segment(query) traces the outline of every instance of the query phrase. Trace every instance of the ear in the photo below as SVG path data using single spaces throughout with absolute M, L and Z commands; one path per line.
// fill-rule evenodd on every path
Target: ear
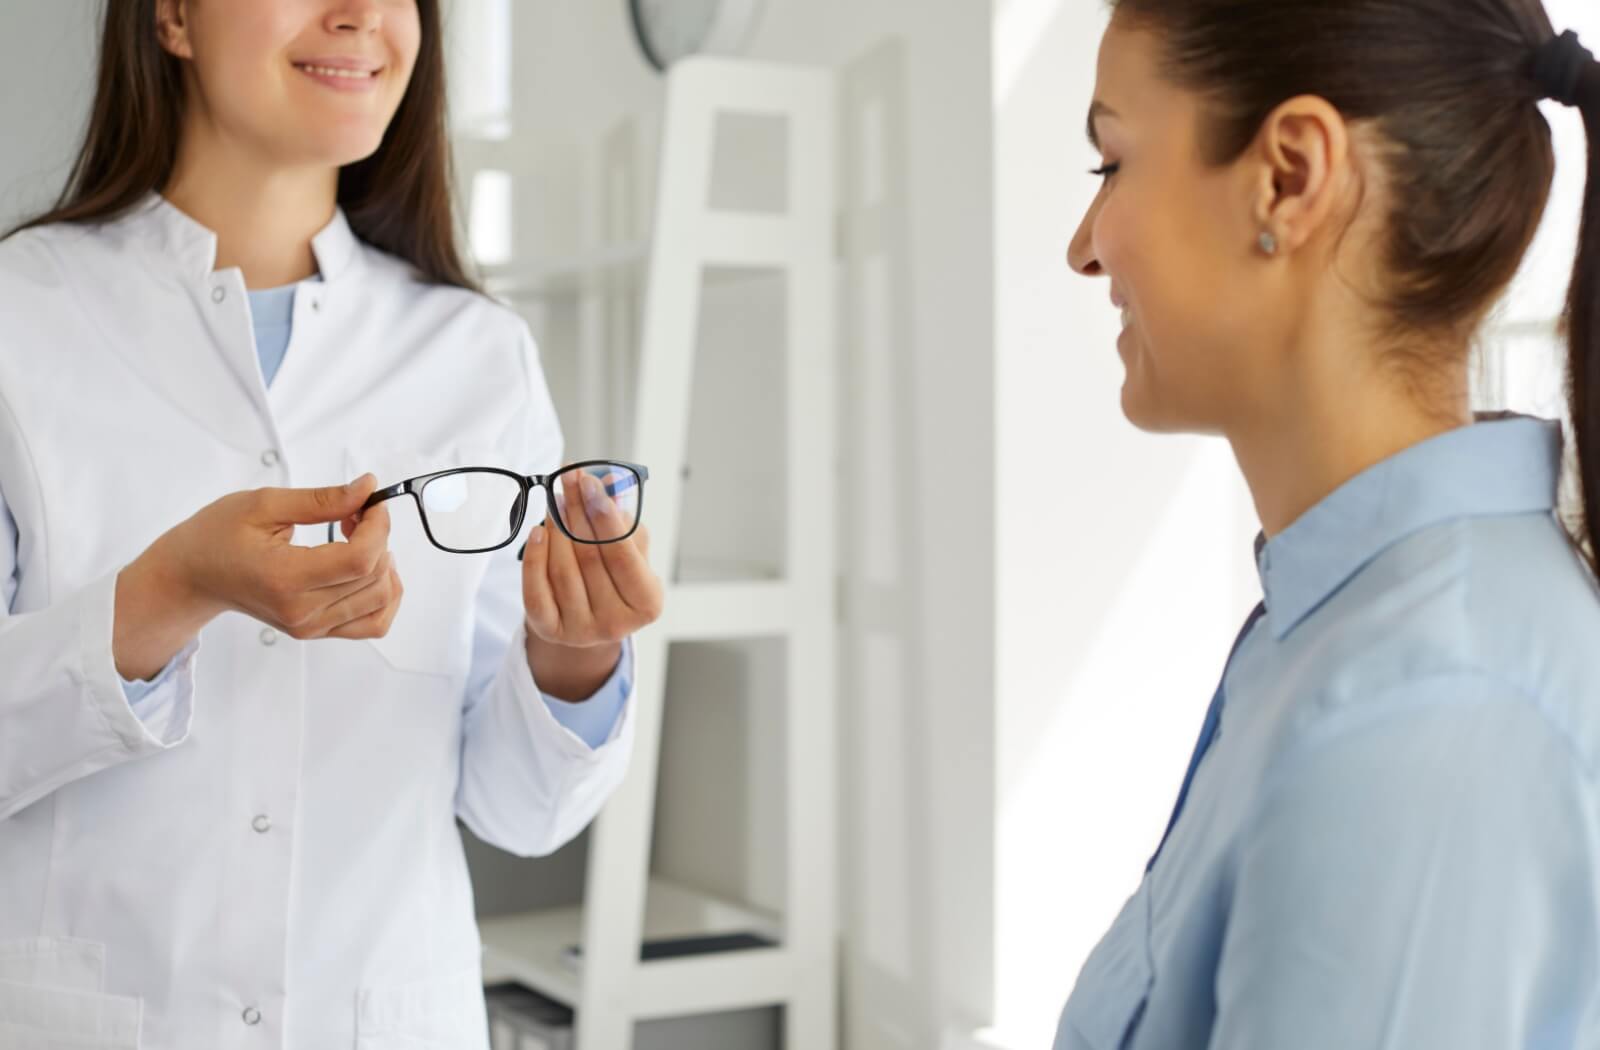
M 1265 118 L 1252 150 L 1259 166 L 1253 204 L 1254 218 L 1261 230 L 1273 232 L 1282 250 L 1293 251 L 1304 245 L 1338 214 L 1343 191 L 1350 173 L 1350 132 L 1344 117 L 1327 101 L 1317 96 L 1297 96 L 1282 103 Z
M 194 55 L 188 31 L 188 0 L 157 0 L 155 16 L 157 38 L 163 49 L 178 58 L 192 59 Z

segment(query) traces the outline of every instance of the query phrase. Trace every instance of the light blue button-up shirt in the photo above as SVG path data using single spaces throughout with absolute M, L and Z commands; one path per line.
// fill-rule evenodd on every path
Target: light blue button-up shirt
M 1245 636 L 1226 672 L 1218 732 L 1196 770 L 1185 805 L 1150 871 L 1084 967 L 1063 1013 L 1056 1050 L 1190 1048 L 1241 1050 L 1559 1048 L 1600 1046 L 1600 596 L 1553 513 L 1561 450 L 1557 425 L 1512 417 L 1458 429 L 1413 447 L 1347 482 L 1257 552 L 1267 614 Z
M 610 737 L 622 714 L 631 686 L 632 662 L 631 645 L 625 645 L 623 655 L 611 678 L 587 701 L 572 704 L 544 694 L 544 699 L 555 719 L 592 749 L 599 749 Z M 297 284 L 249 292 L 253 328 L 264 381 L 270 386 L 284 358 L 291 338 L 294 300 Z M 158 732 L 171 720 L 178 690 L 172 687 L 175 668 L 189 652 L 191 647 L 181 651 L 153 680 L 124 681 L 124 689 L 135 715 Z

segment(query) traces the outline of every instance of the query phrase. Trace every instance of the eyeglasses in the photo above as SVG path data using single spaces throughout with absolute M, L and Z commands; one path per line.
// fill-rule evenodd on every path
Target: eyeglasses
M 637 530 L 642 510 L 643 483 L 650 476 L 645 466 L 617 461 L 593 460 L 569 465 L 550 475 L 521 475 L 508 470 L 489 467 L 463 467 L 417 476 L 374 492 L 363 504 L 362 511 L 391 498 L 409 495 L 415 500 L 425 533 L 434 546 L 451 553 L 484 553 L 508 546 L 519 533 L 527 511 L 531 489 L 544 488 L 549 518 L 574 542 L 595 545 L 614 543 L 629 538 Z M 336 523 L 329 523 L 329 541 L 334 541 Z

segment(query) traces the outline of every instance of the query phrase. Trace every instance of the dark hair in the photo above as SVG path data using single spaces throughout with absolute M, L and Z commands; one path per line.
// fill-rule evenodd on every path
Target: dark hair
M 1350 121 L 1369 121 L 1382 137 L 1391 204 L 1385 253 L 1386 305 L 1398 330 L 1470 338 L 1512 279 L 1543 216 L 1555 170 L 1550 128 L 1536 104 L 1550 92 L 1535 75 L 1535 54 L 1556 35 L 1540 0 L 1110 0 L 1118 24 L 1152 31 L 1162 44 L 1165 75 L 1207 100 L 1206 162 L 1223 165 L 1244 153 L 1273 109 L 1298 94 L 1322 97 Z M 1600 63 L 1586 63 L 1576 93 L 1590 142 L 1587 185 L 1579 247 L 1563 321 L 1570 348 L 1569 393 L 1583 515 L 1573 538 L 1592 563 L 1600 535 Z
M 5 234 L 54 223 L 96 224 L 120 217 L 153 191 L 163 190 L 174 171 L 182 128 L 184 96 L 182 61 L 164 49 L 157 38 L 156 0 L 106 0 L 95 97 L 83 143 L 60 197 L 50 210 Z M 371 156 L 341 168 L 336 195 L 354 233 L 366 242 L 408 261 L 426 281 L 481 290 L 464 266 L 456 242 L 451 190 L 452 170 L 446 127 L 445 76 L 438 0 L 416 0 L 422 30 L 419 51 L 407 89 L 378 149 Z

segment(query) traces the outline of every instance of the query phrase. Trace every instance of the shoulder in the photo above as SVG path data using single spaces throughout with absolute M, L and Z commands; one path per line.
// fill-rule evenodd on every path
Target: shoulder
M 419 322 L 446 323 L 460 326 L 484 337 L 485 345 L 507 353 L 536 355 L 536 345 L 526 320 L 508 304 L 478 290 L 427 280 L 407 261 L 363 241 L 358 241 L 361 278 L 411 320 Z
M 1590 779 L 1600 759 L 1600 592 L 1557 521 L 1547 513 L 1465 519 L 1428 529 L 1393 546 L 1360 573 L 1318 618 L 1303 625 L 1308 634 L 1284 645 L 1285 677 L 1304 690 L 1288 698 L 1277 753 L 1301 757 L 1353 732 L 1404 737 L 1445 724 L 1462 728 L 1503 719 L 1524 727 L 1530 738 L 1546 736 Z M 1464 747 L 1457 753 L 1464 762 L 1475 753 Z
M 86 231 L 73 227 L 54 225 L 21 230 L 0 241 L 0 294 L 28 289 L 59 287 L 63 282 L 62 249 L 86 236 Z

